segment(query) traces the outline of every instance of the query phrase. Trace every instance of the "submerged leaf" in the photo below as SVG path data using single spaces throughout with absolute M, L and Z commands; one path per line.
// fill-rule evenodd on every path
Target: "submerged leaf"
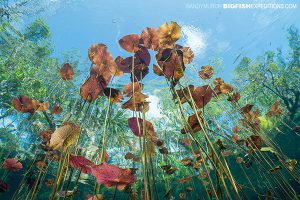
M 188 125 L 186 125 L 182 130 L 181 128 L 181 133 L 184 134 L 186 134 L 190 129 L 191 128 L 193 132 L 193 133 L 197 132 L 201 130 L 201 125 L 200 125 L 201 122 L 202 124 L 203 122 L 203 120 L 201 116 L 201 112 L 199 110 L 196 115 L 196 113 L 188 117 Z M 198 117 L 200 118 L 199 119 L 199 120 L 198 121 Z M 200 119 L 200 121 L 200 124 L 199 122 L 199 121 Z M 197 114 L 198 116 L 197 118 Z
M 260 150 L 262 148 L 263 142 L 260 136 L 255 135 L 251 135 L 246 141 L 246 146 L 250 148 L 256 150 L 254 149 Z
M 220 85 L 220 91 L 224 94 L 228 94 L 232 92 L 233 91 L 233 87 L 230 85 L 226 83 L 224 83 Z
M 94 164 L 93 162 L 87 159 L 83 156 L 79 156 L 71 155 L 70 153 L 69 162 L 70 166 L 74 168 L 78 168 L 82 173 L 91 174 L 92 170 L 93 169 L 91 169 Z
M 2 166 L 3 168 L 4 169 L 15 172 L 21 170 L 23 167 L 22 163 L 20 162 L 15 158 L 8 158 L 6 159 L 5 159 Z
M 133 91 L 136 92 L 141 92 L 143 88 L 143 84 L 141 84 L 137 82 L 131 82 L 127 84 L 126 84 L 123 89 L 123 94 L 128 97 L 132 96 L 133 95 Z
M 60 75 L 63 80 L 72 80 L 74 76 L 74 71 L 72 66 L 68 63 L 64 64 L 60 69 Z
M 269 118 L 275 116 L 277 116 L 283 113 L 283 110 L 281 109 L 279 101 L 276 101 L 271 107 L 269 113 L 268 111 L 267 115 Z
M 51 136 L 53 133 L 53 131 L 51 130 L 46 130 L 39 133 L 39 134 L 41 138 L 43 141 L 48 143 L 50 141 L 51 137 Z
M 128 119 L 128 124 L 134 135 L 138 137 L 142 137 L 143 135 L 143 119 L 135 117 L 133 117 Z M 147 136 L 148 136 L 155 131 L 154 130 L 152 123 L 146 120 L 145 121 L 145 126 L 146 130 L 145 131 Z
M 6 183 L 1 179 L 0 180 L 0 192 L 3 193 L 1 192 L 5 192 L 9 189 L 9 185 Z
M 71 123 L 70 123 L 57 128 L 51 136 L 49 147 L 53 148 L 55 150 L 61 149 L 65 149 L 69 147 L 76 142 L 80 134 L 80 127 L 75 124 Z
M 187 166 L 191 165 L 192 163 L 192 159 L 188 157 L 183 158 L 181 161 L 180 161 L 182 165 Z
M 54 114 L 58 114 L 62 113 L 63 110 L 61 106 L 57 105 L 53 105 L 55 106 L 52 106 L 51 113 Z
M 269 170 L 270 173 L 276 173 L 282 170 L 282 166 L 280 165 L 278 166 L 277 166 Z
M 126 169 L 118 168 L 120 167 L 114 165 L 110 165 L 105 162 L 101 164 L 93 166 L 92 169 L 92 175 L 96 177 L 99 184 L 102 184 L 106 187 L 111 187 L 115 186 L 118 190 L 123 190 L 127 186 L 135 182 L 136 181 L 136 177 L 135 176 L 130 169 Z

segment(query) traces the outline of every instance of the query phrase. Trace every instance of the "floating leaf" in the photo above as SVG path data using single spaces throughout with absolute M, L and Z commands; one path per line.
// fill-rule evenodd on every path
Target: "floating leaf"
M 164 155 L 167 155 L 168 153 L 168 149 L 165 147 L 163 147 L 159 149 L 159 152 Z
M 176 81 L 178 81 L 184 74 L 185 66 L 183 62 L 183 52 L 179 50 L 166 49 L 162 49 L 156 55 L 156 59 L 159 66 L 163 71 L 164 75 L 167 79 L 173 79 Z
M 98 75 L 100 75 L 104 74 L 104 71 L 108 72 L 117 76 L 122 75 L 122 73 L 119 69 L 118 71 L 118 67 L 115 61 L 108 50 L 106 45 L 102 44 L 94 44 L 89 48 L 88 53 L 89 58 L 94 65 L 98 66 Z
M 223 144 L 223 143 L 219 138 L 216 143 L 217 144 L 220 151 L 222 151 L 226 149 L 226 148 Z
M 297 164 L 297 160 L 295 159 L 288 159 L 285 161 L 285 165 L 289 171 L 293 171 L 295 167 Z
M 283 112 L 283 110 L 281 109 L 279 101 L 276 101 L 271 107 L 269 112 L 267 113 L 267 117 L 270 117 L 268 118 L 275 116 L 281 115 Z
M 131 57 L 128 57 L 124 59 L 120 56 L 118 56 L 115 60 L 117 66 L 119 71 L 122 71 L 124 73 L 131 73 L 132 69 L 132 65 L 133 59 L 132 55 Z
M 188 157 L 186 157 L 184 158 L 180 161 L 182 165 L 187 166 L 191 165 L 192 161 L 192 159 Z
M 171 168 L 171 166 L 172 165 L 169 164 L 165 165 L 161 166 L 161 167 L 163 170 L 167 170 Z
M 238 101 L 241 97 L 240 93 L 238 92 L 234 92 L 228 99 L 228 101 L 231 101 L 233 103 L 238 102 Z
M 187 85 L 189 86 L 179 90 L 176 90 L 176 92 L 177 94 L 176 96 L 176 94 L 173 94 L 173 99 L 177 99 L 177 96 L 178 94 L 178 96 L 180 100 L 180 101 L 182 104 L 188 101 L 191 97 L 190 93 L 191 93 L 191 95 L 194 90 L 194 85 Z
M 144 64 L 145 66 L 149 66 L 149 65 L 151 61 L 151 57 L 149 52 L 148 49 L 142 46 L 139 46 L 139 50 L 134 54 L 134 63 L 135 65 Z
M 175 47 L 177 49 L 181 50 L 183 53 L 183 60 L 184 64 L 189 64 L 193 61 L 194 55 L 194 54 L 191 48 L 189 47 L 183 47 L 180 45 L 176 44 Z
M 282 170 L 282 166 L 280 165 L 278 166 L 277 166 L 269 170 L 270 173 L 277 173 Z
M 156 65 L 153 65 L 153 72 L 159 76 L 163 76 L 164 75 L 162 70 L 160 69 L 161 68 Z
M 190 138 L 183 138 L 181 141 L 181 142 L 184 146 L 188 146 L 191 145 L 192 141 Z
M 120 167 L 114 165 L 110 165 L 105 162 L 101 164 L 93 166 L 92 169 L 92 175 L 96 177 L 99 184 L 101 184 L 105 186 L 106 187 L 111 187 L 115 186 L 118 190 L 123 190 L 127 186 L 135 182 L 136 181 L 136 177 L 135 176 L 130 169 L 126 169 L 118 168 Z
M 120 91 L 120 90 L 112 88 L 105 88 L 103 92 L 105 95 L 106 96 L 108 97 L 111 102 L 116 103 L 120 103 L 123 98 L 123 96 L 121 92 Z
M 251 148 L 252 149 L 256 149 L 260 150 L 262 147 L 263 143 L 261 137 L 256 135 L 251 135 L 246 141 L 246 146 Z
M 141 36 L 143 43 L 144 46 L 149 49 L 157 51 L 160 48 L 158 35 L 157 30 L 153 29 L 155 28 L 147 27 L 146 29 L 142 31 Z
M 22 163 L 21 163 L 15 158 L 8 158 L 4 160 L 3 165 L 3 169 L 4 169 L 15 172 L 21 170 L 23 167 Z
M 133 77 L 131 77 L 131 81 L 133 82 L 137 82 L 143 79 L 149 72 L 149 67 L 144 64 L 139 64 L 135 66 L 133 72 Z
M 165 23 L 159 27 L 157 31 L 160 44 L 163 46 L 168 47 L 173 47 L 173 46 L 175 43 L 180 37 L 181 27 L 175 22 L 171 21 L 170 25 L 167 24 L 169 23 Z
M 207 103 L 209 103 L 213 95 L 213 91 L 209 85 L 205 85 L 195 88 L 195 89 L 192 94 L 192 96 L 194 100 L 197 107 L 200 108 L 204 107 Z
M 123 104 L 122 105 L 122 109 L 129 109 L 133 111 L 142 111 L 143 106 L 146 106 L 147 106 L 146 101 L 145 103 L 147 97 L 148 99 L 148 96 L 143 94 L 144 93 L 139 92 L 135 92 L 133 96 L 131 97 L 130 98 L 128 101 Z M 143 109 L 146 111 L 147 111 L 146 107 Z
M 129 152 L 125 154 L 125 159 L 128 160 L 133 159 L 135 157 L 134 154 L 133 154 L 130 152 Z
M 141 84 L 137 82 L 131 82 L 127 84 L 126 84 L 123 89 L 123 94 L 128 97 L 132 96 L 133 95 L 133 91 L 136 92 L 141 92 L 143 88 L 143 84 Z
M 159 139 L 160 140 L 157 140 L 156 144 L 159 148 L 160 147 L 164 146 L 164 141 Z
M 226 83 L 224 83 L 220 85 L 220 91 L 224 94 L 228 94 L 232 92 L 233 91 L 233 87 L 230 85 Z
M 181 133 L 184 134 L 188 132 L 190 128 L 192 129 L 193 133 L 194 133 L 201 130 L 201 126 L 200 124 L 201 123 L 203 123 L 203 119 L 201 117 L 201 113 L 199 110 L 196 115 L 196 113 L 188 117 L 188 125 L 186 125 L 182 130 L 181 128 Z M 197 114 L 199 117 L 199 119 L 198 121 L 198 119 Z M 199 120 L 200 120 L 200 123 L 199 123 Z
M 137 52 L 139 50 L 139 46 L 140 36 L 136 34 L 129 34 L 131 35 L 127 35 L 121 38 L 119 41 L 120 46 L 125 50 L 129 52 Z
M 215 87 L 216 86 L 219 86 L 223 84 L 224 82 L 225 81 L 221 78 L 219 77 L 215 79 L 213 83 Z
M 248 104 L 245 105 L 245 106 L 240 109 L 240 112 L 243 114 L 249 113 L 254 105 Z
M 179 193 L 179 198 L 182 199 L 186 199 L 186 194 L 184 193 Z
M 51 130 L 45 130 L 39 133 L 39 134 L 41 138 L 43 141 L 48 143 L 50 141 L 51 137 L 51 136 L 53 133 L 53 131 Z
M 87 196 L 86 194 L 85 200 L 104 200 L 104 198 L 103 194 L 98 194 L 94 195 L 88 194 Z
M 83 99 L 88 101 L 92 101 L 98 98 L 98 96 L 102 95 L 102 89 L 103 89 L 100 84 L 99 80 L 97 79 L 96 75 L 91 75 L 80 88 L 80 95 L 82 98 Z
M 237 157 L 236 160 L 237 163 L 240 164 L 243 162 L 243 158 L 239 157 Z
M 200 78 L 204 79 L 208 79 L 212 77 L 214 73 L 214 68 L 212 66 L 208 66 L 208 65 L 206 66 L 202 66 L 200 72 L 199 70 L 199 74 Z
M 49 103 L 47 102 L 40 102 L 34 99 L 32 99 L 32 104 L 35 111 L 44 111 L 48 110 L 49 106 Z
M 63 110 L 61 106 L 57 105 L 53 105 L 55 106 L 52 106 L 51 113 L 54 114 L 58 114 L 62 113 Z
M 177 170 L 177 168 L 169 168 L 171 169 L 167 169 L 166 172 L 166 173 L 170 175 L 175 173 Z
M 28 96 L 21 95 L 16 98 L 13 98 L 12 103 L 14 107 L 18 112 L 27 113 L 27 112 L 33 114 L 35 112 L 32 101 Z
M 60 69 L 60 77 L 64 80 L 72 80 L 74 76 L 74 72 L 73 68 L 69 63 L 65 63 Z
M 46 163 L 42 161 L 38 161 L 38 163 L 37 161 L 35 165 L 38 167 L 36 168 L 39 168 L 41 170 L 45 169 L 47 165 L 46 164 Z

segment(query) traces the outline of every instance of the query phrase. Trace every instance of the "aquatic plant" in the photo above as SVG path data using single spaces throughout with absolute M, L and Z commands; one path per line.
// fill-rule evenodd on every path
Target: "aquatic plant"
M 5 182 L 10 179 L 7 170 L 17 173 L 20 169 L 23 173 L 18 175 L 21 179 L 11 199 L 35 199 L 44 198 L 51 199 L 85 197 L 88 199 L 111 199 L 122 198 L 139 199 L 186 198 L 228 199 L 267 198 L 282 198 L 297 199 L 298 189 L 293 183 L 299 184 L 299 169 L 296 159 L 288 157 L 281 149 L 279 145 L 261 126 L 260 109 L 251 102 L 240 103 L 244 91 L 239 91 L 220 77 L 214 78 L 215 71 L 213 66 L 206 64 L 193 73 L 199 76 L 196 85 L 192 85 L 185 72 L 194 68 L 189 68 L 194 58 L 193 50 L 175 43 L 180 41 L 181 27 L 175 22 L 164 24 L 157 28 L 148 27 L 140 34 L 131 34 L 120 38 L 119 44 L 129 55 L 126 59 L 119 56 L 114 59 L 106 45 L 100 43 L 91 45 L 87 52 L 91 65 L 88 73 L 82 72 L 87 76 L 81 85 L 77 86 L 74 80 L 79 73 L 70 61 L 62 64 L 59 70 L 51 71 L 58 83 L 48 91 L 34 92 L 13 90 L 12 100 L 8 101 L 1 109 L 13 112 L 12 107 L 25 118 L 16 122 L 35 129 L 28 133 L 38 136 L 30 141 L 32 145 L 28 152 L 16 151 L 10 147 L 11 141 L 6 142 L 1 149 L 1 158 L 5 159 L 3 165 L 4 170 L 0 184 L 1 191 L 5 192 L 8 188 Z M 149 96 L 144 92 L 148 82 L 143 79 L 150 73 L 155 74 L 168 85 L 161 100 L 163 118 L 157 119 L 147 119 L 146 114 L 150 107 Z M 268 109 L 267 115 L 270 119 L 286 115 L 277 99 Z M 128 82 L 117 84 L 116 79 L 121 76 L 126 77 Z M 45 191 L 43 185 L 47 185 L 47 197 L 41 197 L 41 191 Z M 18 135 L 18 141 L 22 139 L 22 134 L 27 133 L 26 129 Z M 286 126 L 296 133 L 298 128 Z M 152 73 L 149 66 L 155 60 Z M 21 78 L 29 75 L 20 73 Z M 35 121 L 37 116 L 44 120 Z M 48 34 L 41 34 L 41 39 Z M 29 41 L 34 43 L 37 39 Z

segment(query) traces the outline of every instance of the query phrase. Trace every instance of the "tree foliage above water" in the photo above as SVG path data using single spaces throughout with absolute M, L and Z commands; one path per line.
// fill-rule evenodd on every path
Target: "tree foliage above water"
M 288 113 L 290 119 L 295 120 L 299 117 L 300 95 L 299 82 L 300 84 L 300 38 L 299 31 L 296 27 L 292 26 L 287 30 L 288 34 L 288 46 L 289 48 L 287 53 L 279 47 L 276 51 L 271 50 L 266 52 L 265 54 L 254 59 L 248 57 L 244 57 L 236 68 L 235 71 L 235 76 L 234 80 L 237 86 L 243 91 L 244 99 L 257 105 L 268 109 L 276 100 L 280 100 Z

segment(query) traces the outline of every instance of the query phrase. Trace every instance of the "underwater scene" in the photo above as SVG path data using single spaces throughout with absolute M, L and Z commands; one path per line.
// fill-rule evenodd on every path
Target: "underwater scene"
M 0 0 L 0 200 L 175 200 L 179 199 L 196 200 L 300 200 L 300 0 L 148 0 Z

